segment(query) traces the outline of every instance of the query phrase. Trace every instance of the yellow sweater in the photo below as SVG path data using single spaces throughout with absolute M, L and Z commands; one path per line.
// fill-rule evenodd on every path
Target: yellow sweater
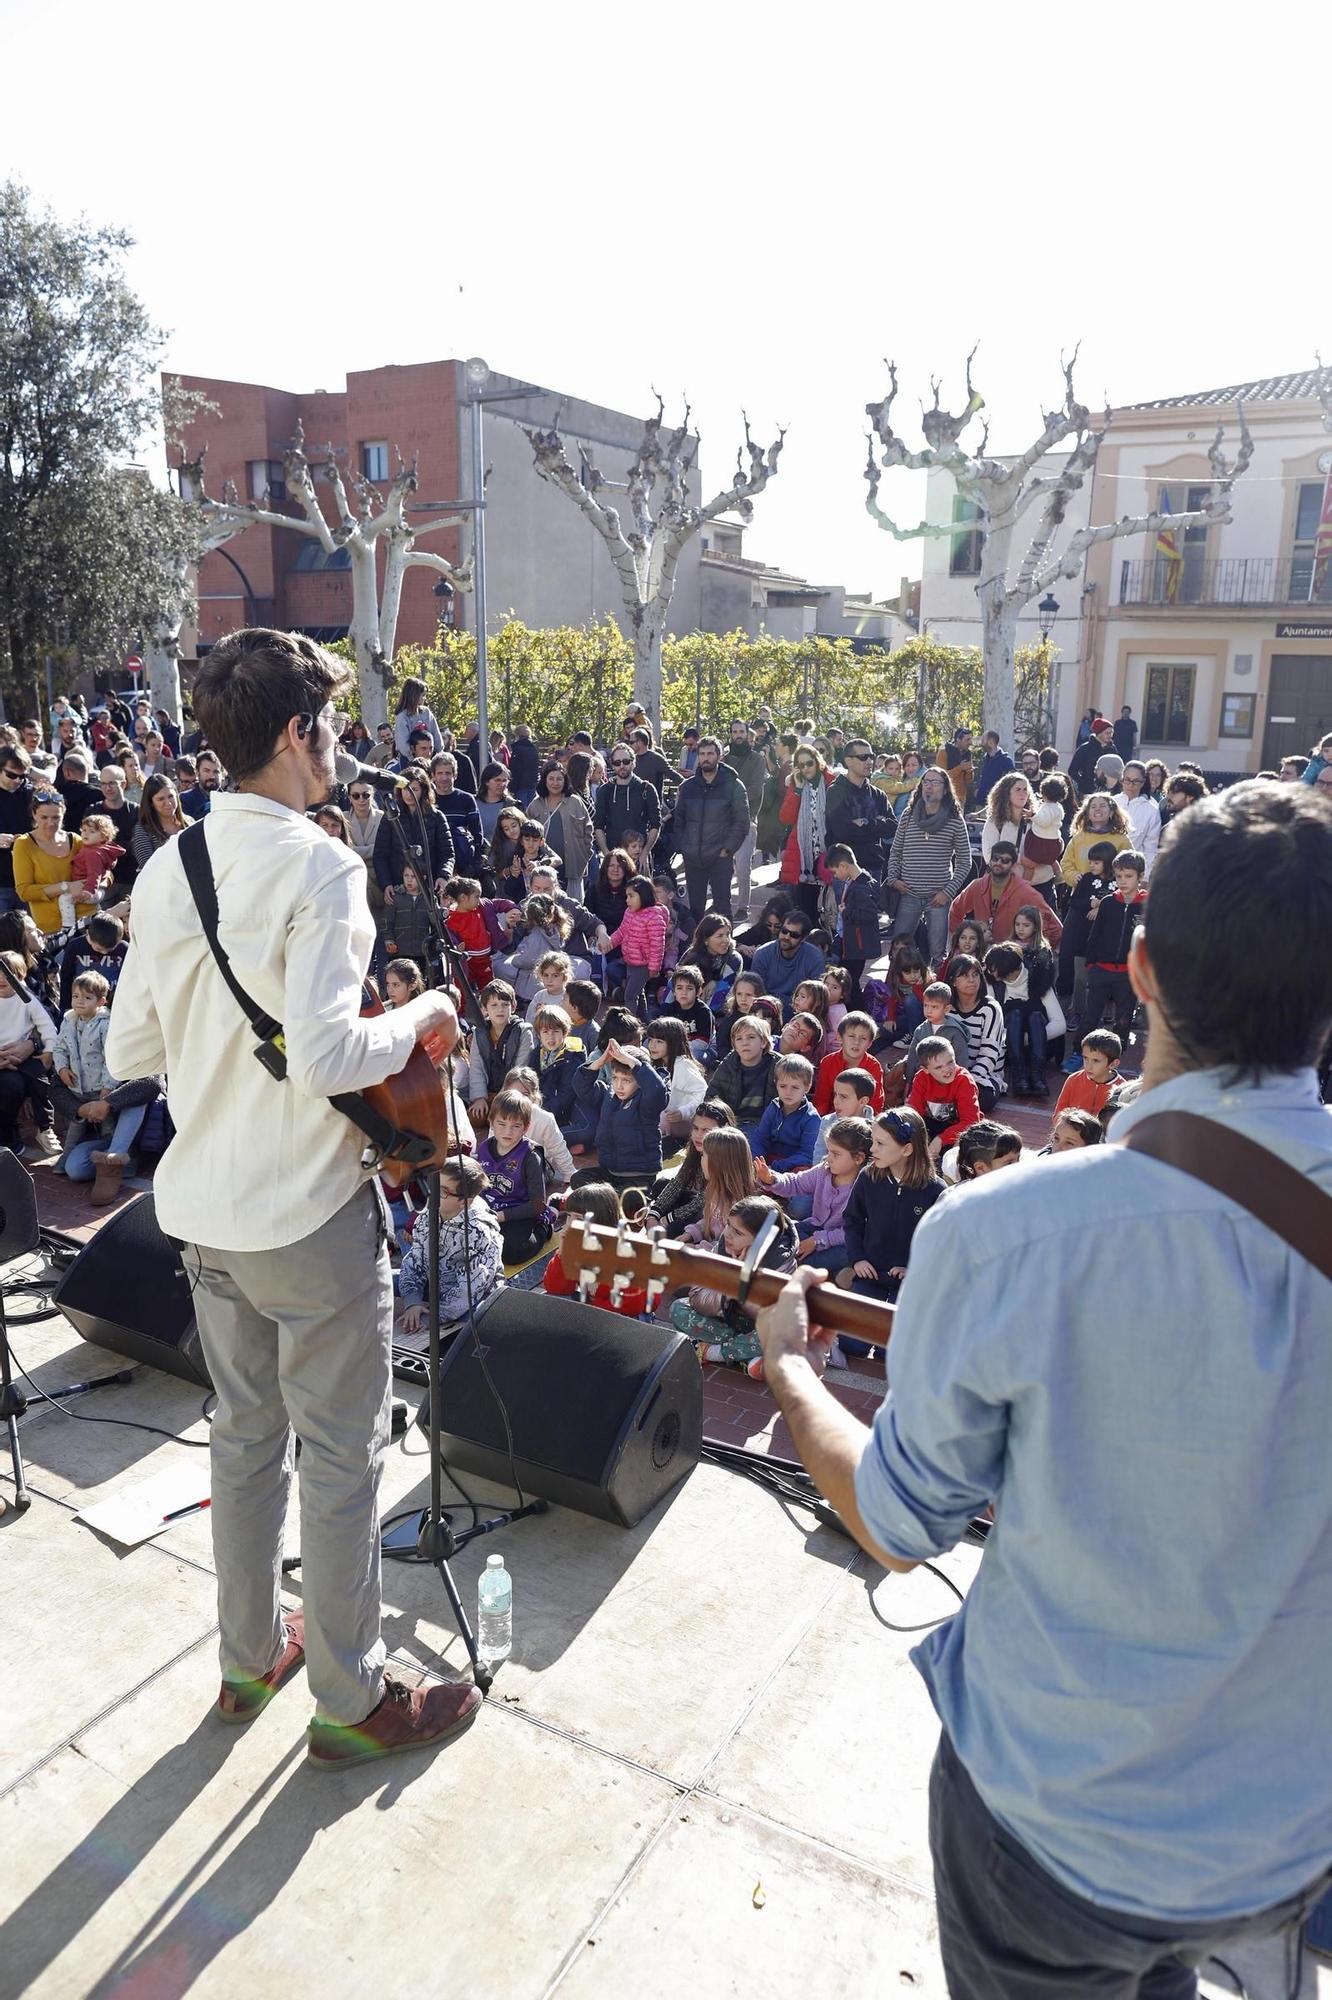
M 79 835 L 70 833 L 68 853 L 62 857 L 49 856 L 29 834 L 20 835 L 15 841 L 12 851 L 15 887 L 20 898 L 28 905 L 34 922 L 43 933 L 52 934 L 61 928 L 59 900 L 46 897 L 45 886 L 72 883 L 71 862 L 83 843 Z M 80 914 L 94 911 L 96 903 L 81 896 L 76 906 Z
M 1108 842 L 1118 851 L 1128 848 L 1130 843 L 1127 835 L 1108 831 L 1098 833 L 1085 828 L 1071 834 L 1062 858 L 1059 877 L 1070 887 L 1075 887 L 1081 875 L 1088 870 L 1088 850 L 1099 842 Z

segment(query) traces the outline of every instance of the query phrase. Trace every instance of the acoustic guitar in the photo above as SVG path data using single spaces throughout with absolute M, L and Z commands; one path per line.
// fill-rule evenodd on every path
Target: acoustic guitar
M 441 1164 L 450 1153 L 458 1151 L 458 1142 L 449 1125 L 448 1096 L 437 1066 L 453 1050 L 458 1033 L 456 1022 L 433 1031 L 413 1048 L 402 1071 L 358 1093 L 371 1110 L 407 1139 L 418 1142 L 410 1148 L 411 1157 L 381 1151 L 376 1170 L 389 1185 L 397 1189 L 423 1170 Z M 361 1016 L 365 1018 L 385 1012 L 378 995 L 368 982 L 363 986 Z
M 627 1221 L 612 1229 L 574 1217 L 567 1222 L 558 1250 L 565 1273 L 590 1295 L 602 1282 L 609 1285 L 613 1304 L 631 1288 L 646 1289 L 650 1313 L 668 1290 L 683 1285 L 707 1286 L 746 1305 L 762 1307 L 776 1303 L 788 1274 L 763 1268 L 759 1262 L 775 1229 L 775 1218 L 764 1225 L 743 1262 L 666 1238 L 658 1228 L 649 1234 L 632 1232 Z M 889 1341 L 895 1310 L 892 1305 L 850 1293 L 830 1282 L 813 1285 L 806 1296 L 811 1321 L 829 1331 L 842 1332 L 884 1348 Z

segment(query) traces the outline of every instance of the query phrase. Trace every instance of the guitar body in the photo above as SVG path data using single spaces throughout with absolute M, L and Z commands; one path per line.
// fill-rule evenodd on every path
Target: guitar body
M 385 1156 L 377 1170 L 390 1187 L 399 1188 L 425 1167 L 441 1164 L 449 1149 L 447 1098 L 436 1065 L 422 1044 L 415 1045 L 402 1071 L 359 1093 L 378 1114 L 399 1129 L 431 1140 L 433 1148 L 428 1161 L 410 1163 Z M 363 988 L 361 1014 L 363 1019 L 385 1011 L 377 994 L 367 983 Z M 448 1054 L 456 1037 L 456 1031 L 436 1030 L 439 1060 Z

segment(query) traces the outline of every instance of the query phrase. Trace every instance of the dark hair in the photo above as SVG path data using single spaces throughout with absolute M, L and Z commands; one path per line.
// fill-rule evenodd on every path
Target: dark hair
M 1000 1155 L 1020 1154 L 1022 1147 L 1020 1136 L 1014 1129 L 995 1121 L 981 1119 L 964 1130 L 958 1139 L 957 1160 L 959 1181 L 975 1179 L 975 1166 L 979 1163 L 989 1164 Z
M 873 1097 L 876 1087 L 876 1081 L 870 1072 L 857 1066 L 849 1066 L 840 1071 L 833 1080 L 834 1089 L 837 1084 L 849 1084 L 860 1098 L 868 1100 Z
M 1332 936 L 1332 815 L 1310 787 L 1252 780 L 1203 800 L 1169 824 L 1153 874 L 1145 928 L 1158 1011 L 1176 1042 L 1196 1067 L 1225 1066 L 1233 1084 L 1318 1063 L 1332 1026 L 1332 983 L 1327 980 L 1325 957 L 1309 944 Z
M 926 761 L 911 796 L 911 800 L 904 816 L 919 819 L 926 816 L 922 790 L 928 776 L 936 775 L 943 781 L 943 795 L 938 809 L 947 820 L 960 816 L 959 806 L 948 773 L 938 765 Z
M 514 800 L 510 801 L 508 790 L 509 773 L 507 767 L 501 762 L 493 760 L 482 765 L 478 779 L 477 795 L 480 800 L 491 803 L 512 804 L 522 814 L 524 809 Z M 499 802 L 487 801 L 487 786 L 496 777 L 503 778 L 505 786 L 505 797 Z
M 564 1211 L 566 1221 L 575 1215 L 603 1227 L 614 1227 L 623 1219 L 619 1195 L 610 1183 L 592 1181 L 570 1190 L 565 1200 Z
M 453 901 L 461 897 L 482 896 L 482 885 L 478 879 L 464 876 L 455 876 L 445 883 L 445 896 Z
M 922 1038 L 916 1045 L 916 1054 L 919 1062 L 923 1067 L 929 1060 L 942 1055 L 955 1055 L 953 1044 L 944 1036 L 929 1035 Z
M 625 886 L 626 900 L 632 892 L 634 899 L 634 905 L 640 912 L 652 907 L 656 901 L 652 882 L 645 875 L 634 875 Z
M 1146 872 L 1145 858 L 1141 853 L 1131 849 L 1123 849 L 1116 853 L 1112 866 L 1112 874 L 1121 868 L 1133 871 L 1141 878 Z
M 145 828 L 156 846 L 164 845 L 170 836 L 164 833 L 154 805 L 155 798 L 164 790 L 176 791 L 172 780 L 161 774 L 155 774 L 145 779 L 138 815 L 138 826 Z M 182 830 L 185 824 L 177 796 L 176 809 L 177 831 Z
M 847 1012 L 837 1026 L 836 1033 L 840 1038 L 848 1028 L 868 1029 L 873 1035 L 877 1025 L 870 1014 L 857 1010 L 852 1010 Z
M 990 852 L 990 861 L 1001 855 L 1006 856 L 1016 862 L 1018 853 L 1018 849 L 1013 842 L 1000 839 L 993 843 Z
M 419 709 L 426 691 L 425 684 L 421 679 L 410 676 L 404 679 L 399 693 L 396 714 L 412 713 Z
M 1087 850 L 1087 862 L 1097 861 L 1103 864 L 1112 864 L 1121 851 L 1110 840 L 1099 840 L 1092 843 Z
M 676 965 L 671 975 L 671 985 L 680 980 L 691 982 L 698 993 L 706 983 L 701 971 L 692 964 L 685 963 Z
M 612 1040 L 637 1045 L 642 1037 L 642 1023 L 634 1013 L 622 1006 L 610 1006 L 607 1010 L 598 1033 L 598 1051 L 603 1053 Z
M 235 780 L 250 778 L 272 761 L 275 743 L 295 716 L 317 717 L 328 701 L 335 700 L 355 684 L 355 669 L 302 633 L 248 627 L 226 636 L 209 650 L 196 675 L 193 694 L 195 716 Z
M 566 791 L 586 800 L 588 783 L 592 767 L 591 757 L 584 751 L 580 750 L 570 754 L 565 767 L 566 783 Z
M 931 980 L 923 989 L 922 998 L 945 999 L 951 1004 L 953 996 L 952 990 L 945 980 Z
M 487 1176 L 477 1161 L 467 1155 L 453 1154 L 440 1164 L 439 1171 L 440 1180 L 454 1183 L 457 1191 L 467 1202 L 482 1193 L 489 1184 Z
M 1104 1132 L 1100 1118 L 1094 1114 L 1076 1107 L 1067 1107 L 1055 1116 L 1054 1127 L 1067 1121 L 1081 1136 L 1084 1146 L 1089 1146 L 1101 1143 L 1104 1138 Z
M 846 1117 L 834 1119 L 826 1134 L 826 1143 L 839 1145 L 863 1160 L 869 1158 L 872 1150 L 872 1132 L 869 1123 L 861 1118 Z
M 856 864 L 857 858 L 853 849 L 847 845 L 839 843 L 826 848 L 824 856 L 825 864 L 830 870 L 843 863 Z
M 592 981 L 583 979 L 574 979 L 566 982 L 565 993 L 566 1003 L 571 999 L 586 1018 L 594 1021 L 603 997 L 600 991 Z
M 85 927 L 85 934 L 90 942 L 109 950 L 118 945 L 124 937 L 124 927 L 120 919 L 105 913 L 97 913 L 89 918 Z
M 1112 1063 L 1119 1060 L 1123 1052 L 1123 1044 L 1118 1034 L 1111 1030 L 1096 1028 L 1081 1038 L 1080 1048 L 1085 1052 L 1089 1050 L 1107 1056 Z
M 482 1004 L 490 997 L 498 997 L 505 1000 L 514 1008 L 518 1004 L 514 987 L 506 980 L 499 978 L 492 978 L 481 990 L 478 997 Z
M 802 940 L 807 937 L 813 926 L 812 920 L 808 913 L 798 907 L 794 906 L 782 912 L 781 921 L 784 925 L 788 921 L 800 923 L 801 928 L 801 936 Z
M 1169 776 L 1163 789 L 1168 797 L 1171 792 L 1181 792 L 1192 802 L 1196 803 L 1208 796 L 1205 781 L 1197 774 L 1182 768 Z

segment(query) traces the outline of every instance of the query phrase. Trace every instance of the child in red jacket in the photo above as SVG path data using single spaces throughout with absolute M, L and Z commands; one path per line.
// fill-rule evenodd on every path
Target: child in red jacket
M 580 1253 L 583 1219 L 600 1227 L 617 1228 L 622 1218 L 621 1203 L 615 1189 L 606 1183 L 588 1182 L 570 1191 L 564 1205 L 565 1222 L 557 1253 L 550 1258 L 543 1275 L 543 1290 L 556 1297 L 574 1297 L 578 1292 L 583 1259 Z M 647 1289 L 628 1286 L 615 1297 L 611 1283 L 601 1282 L 591 1292 L 586 1302 L 635 1319 L 647 1312 Z
M 952 1045 L 942 1036 L 928 1036 L 916 1045 L 921 1065 L 908 1092 L 907 1104 L 924 1118 L 929 1138 L 929 1153 L 937 1164 L 943 1150 L 956 1143 L 964 1129 L 980 1121 L 980 1109 L 977 1088 L 970 1073 L 958 1065 Z

